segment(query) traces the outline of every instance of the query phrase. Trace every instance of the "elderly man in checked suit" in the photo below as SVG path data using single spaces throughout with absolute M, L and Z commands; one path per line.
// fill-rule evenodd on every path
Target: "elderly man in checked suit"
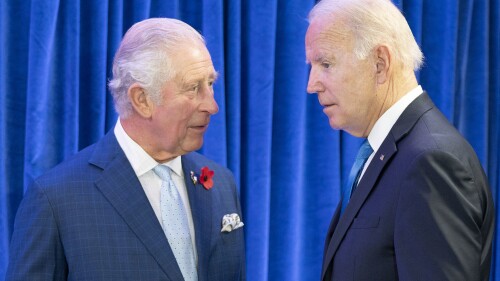
M 211 116 L 218 111 L 212 87 L 217 75 L 201 35 L 185 23 L 172 19 L 159 18 L 145 20 L 134 25 L 125 35 L 114 59 L 112 79 L 109 84 L 120 117 L 114 129 L 99 141 L 35 180 L 28 190 L 17 213 L 6 280 L 206 280 L 245 280 L 245 254 L 241 212 L 234 179 L 230 171 L 194 151 L 200 148 Z

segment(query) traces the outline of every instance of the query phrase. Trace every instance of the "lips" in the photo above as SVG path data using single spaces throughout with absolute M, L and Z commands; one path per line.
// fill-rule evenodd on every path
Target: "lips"
M 190 128 L 197 131 L 204 132 L 208 127 L 208 123 L 203 123 L 205 124 L 198 124 L 189 126 L 189 128 Z
M 319 104 L 324 107 L 325 108 L 326 108 L 336 105 L 335 103 L 326 104 L 322 103 Z
M 208 124 L 203 124 L 205 125 L 195 125 L 189 127 L 196 128 L 204 128 L 208 127 Z
M 334 113 L 335 109 L 337 105 L 338 104 L 332 103 L 334 104 L 322 104 L 323 108 L 323 113 L 328 116 L 329 116 Z
M 322 100 L 322 97 L 318 95 L 318 101 L 322 107 L 329 107 L 335 105 L 336 105 L 336 103 L 332 101 L 326 101 Z
M 208 117 L 204 116 L 204 117 L 191 120 L 190 121 L 188 125 L 189 128 L 199 128 L 197 129 L 207 128 L 210 122 L 210 117 Z

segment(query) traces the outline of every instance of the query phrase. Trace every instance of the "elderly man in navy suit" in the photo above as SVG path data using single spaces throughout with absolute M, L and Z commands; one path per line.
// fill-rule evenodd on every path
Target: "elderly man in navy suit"
M 202 36 L 186 23 L 172 19 L 159 18 L 145 20 L 136 24 L 126 33 L 114 59 L 113 78 L 109 84 L 120 117 L 114 129 L 101 140 L 39 178 L 30 186 L 17 214 L 11 246 L 7 280 L 245 280 L 245 256 L 241 212 L 234 180 L 231 172 L 194 151 L 201 147 L 211 116 L 219 110 L 214 98 L 213 85 L 217 75 Z
M 398 9 L 388 0 L 321 0 L 308 15 L 310 24 L 306 34 L 306 56 L 311 66 L 308 93 L 316 93 L 331 126 L 365 139 L 354 164 L 347 184 L 343 187 L 342 200 L 333 216 L 326 239 L 321 280 L 357 281 L 424 280 L 489 280 L 493 232 L 494 211 L 492 198 L 485 174 L 473 149 L 436 107 L 417 82 L 414 72 L 420 67 L 423 57 L 406 21 Z

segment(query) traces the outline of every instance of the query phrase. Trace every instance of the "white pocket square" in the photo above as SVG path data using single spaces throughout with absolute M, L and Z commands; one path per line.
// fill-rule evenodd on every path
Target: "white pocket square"
M 239 228 L 244 226 L 244 224 L 245 223 L 241 222 L 239 215 L 235 213 L 231 214 L 226 214 L 222 219 L 222 227 L 221 232 L 231 232 L 231 231 Z

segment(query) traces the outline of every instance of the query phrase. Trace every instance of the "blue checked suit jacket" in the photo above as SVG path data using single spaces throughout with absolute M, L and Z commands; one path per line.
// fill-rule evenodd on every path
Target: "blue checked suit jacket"
M 99 142 L 85 149 L 39 178 L 30 186 L 18 210 L 10 250 L 10 260 L 5 280 L 184 280 L 163 231 L 137 177 L 112 132 L 110 132 Z M 233 177 L 231 172 L 196 152 L 182 156 L 183 170 L 194 222 L 198 263 L 199 281 L 220 280 L 245 280 L 245 258 L 243 228 L 221 234 L 222 219 L 225 214 L 237 213 L 242 217 Z M 215 172 L 213 189 L 205 190 L 200 184 L 194 185 L 189 175 L 191 170 L 199 174 L 202 166 L 207 166 Z

